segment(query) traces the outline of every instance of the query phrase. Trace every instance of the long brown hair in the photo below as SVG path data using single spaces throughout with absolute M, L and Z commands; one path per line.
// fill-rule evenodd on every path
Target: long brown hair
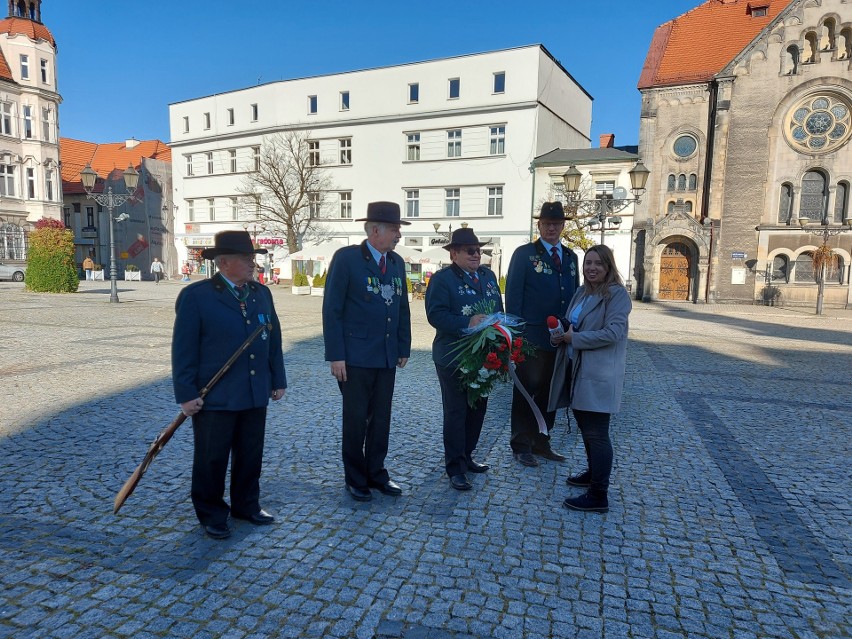
M 595 285 L 588 282 L 584 282 L 587 293 L 605 296 L 609 295 L 609 287 L 614 284 L 623 286 L 623 282 L 617 269 L 613 252 L 607 245 L 594 245 L 585 252 L 584 262 L 589 253 L 595 252 L 600 258 L 607 270 L 604 280 L 599 284 Z

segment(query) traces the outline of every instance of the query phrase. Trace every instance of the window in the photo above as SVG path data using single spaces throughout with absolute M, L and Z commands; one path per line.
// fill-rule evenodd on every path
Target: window
M 340 198 L 340 205 L 339 216 L 343 219 L 352 219 L 352 192 L 342 192 L 339 194 Z
M 207 173 L 212 175 L 214 171 L 213 153 L 211 152 L 206 153 Z
M 778 255 L 773 258 L 771 272 L 771 281 L 776 282 L 785 283 L 789 282 L 789 260 L 787 256 L 783 255 Z
M 316 218 L 320 216 L 320 197 L 319 193 L 312 192 L 308 194 L 309 214 L 311 218 Z
M 50 114 L 50 110 L 47 108 L 42 108 L 42 139 L 46 142 L 50 142 L 51 136 L 51 130 L 49 118 Z
M 204 126 L 204 130 L 209 130 L 211 127 L 211 116 L 209 112 L 203 114 Z
M 768 6 L 750 6 L 749 9 L 750 15 L 753 17 L 766 17 L 768 13 Z
M 185 155 L 186 165 L 186 176 L 194 176 L 193 167 L 192 155 Z
M 94 206 L 86 206 L 86 222 L 88 228 L 95 228 L 95 211 Z
M 503 187 L 488 187 L 488 216 L 502 216 Z
M 192 222 L 195 221 L 195 215 L 194 200 L 187 200 L 188 221 Z
M 235 123 L 235 113 L 233 108 L 229 108 L 228 110 L 227 108 L 227 116 L 228 126 L 233 126 Z
M 63 220 L 66 228 L 71 228 L 71 211 L 70 207 L 63 207 Z
M 682 135 L 675 140 L 673 147 L 674 154 L 678 157 L 683 158 L 687 158 L 693 155 L 697 148 L 697 143 L 696 139 L 689 135 Z
M 183 120 L 183 131 L 184 133 L 188 133 L 190 129 L 189 128 L 189 117 L 184 115 Z
M 460 216 L 460 189 L 456 188 L 445 189 L 445 212 L 447 217 L 456 217 Z
M 420 132 L 416 133 L 407 134 L 407 161 L 420 161 Z
M 256 147 L 252 147 L 253 157 L 253 161 L 254 171 L 260 171 L 261 167 L 261 155 L 259 146 L 254 146 Z
M 27 139 L 33 139 L 33 125 L 32 106 L 23 106 L 24 122 L 24 137 Z
M 45 169 L 45 199 L 49 201 L 54 201 L 54 184 L 53 171 L 50 169 Z
M 409 92 L 408 102 L 411 104 L 415 104 L 419 102 L 419 83 L 410 83 L 408 86 L 409 89 L 408 94 Z
M 615 181 L 600 181 L 595 183 L 595 199 L 602 200 L 609 200 L 613 199 L 615 185 Z
M 490 155 L 501 155 L 505 153 L 505 126 L 495 126 L 490 128 L 490 146 L 489 151 Z
M 785 224 L 790 223 L 792 212 L 793 188 L 791 184 L 787 183 L 781 185 L 779 204 L 778 217 L 777 221 L 781 224 Z
M 505 72 L 498 72 L 494 74 L 493 92 L 496 94 L 501 94 L 505 92 Z
M 824 174 L 820 171 L 813 170 L 805 173 L 802 179 L 800 202 L 799 218 L 805 218 L 815 222 L 822 222 L 826 217 L 827 191 L 827 182 Z
M 229 152 L 229 168 L 231 173 L 237 173 L 237 153 L 235 149 L 231 149 Z
M 447 130 L 447 138 L 448 142 L 447 149 L 447 157 L 461 157 L 461 139 L 462 133 L 461 129 Z
M 340 111 L 348 111 L 350 107 L 350 96 L 349 91 L 341 91 L 340 94 Z
M 48 60 L 44 59 L 40 59 L 41 83 L 48 84 L 49 82 L 49 71 Z
M 834 220 L 835 223 L 843 223 L 843 221 L 849 217 L 848 207 L 849 201 L 849 182 L 842 181 L 837 184 L 835 195 Z
M 318 110 L 318 104 L 316 95 L 308 96 L 308 114 L 316 114 Z
M 27 195 L 28 199 L 35 199 L 36 195 L 36 191 L 35 184 L 36 181 L 35 176 L 35 170 L 32 168 L 27 168 L 26 171 Z
M 308 141 L 308 162 L 309 166 L 320 166 L 320 154 L 319 141 Z
M 13 135 L 12 122 L 12 107 L 11 103 L 3 103 L 0 106 L 0 133 L 7 135 Z
M 670 191 L 674 191 L 676 187 L 676 177 L 673 173 L 668 175 L 667 186 L 667 190 Z
M 215 210 L 215 200 L 212 198 L 207 199 L 208 212 L 210 221 L 214 221 L 216 219 Z
M 238 210 L 238 197 L 230 197 L 230 204 L 231 220 L 235 221 L 239 219 Z
M 414 218 L 419 217 L 419 190 L 415 189 L 406 191 L 405 212 L 406 217 L 410 217 Z
M 795 281 L 799 283 L 813 283 L 816 281 L 813 266 L 813 258 L 811 253 L 802 253 L 796 260 L 794 270 Z
M 0 164 L 0 195 L 14 197 L 15 195 L 15 183 L 14 166 Z
M 449 80 L 449 99 L 458 99 L 460 95 L 460 78 L 453 78 Z
M 21 77 L 24 81 L 29 79 L 29 66 L 28 55 L 20 54 L 20 61 Z
M 258 120 L 258 105 L 256 104 L 252 104 L 250 105 L 251 117 L 251 122 L 257 122 Z
M 678 177 L 677 190 L 681 191 L 686 190 L 686 178 L 685 174 L 680 174 Z
M 693 191 L 697 190 L 697 175 L 693 173 L 689 175 L 688 182 L 688 190 Z
M 788 144 L 798 151 L 812 154 L 822 154 L 838 149 L 847 143 L 852 135 L 852 102 L 844 95 L 826 92 L 816 95 L 811 95 L 792 106 L 785 117 L 785 134 Z
M 351 139 L 347 138 L 347 139 L 339 139 L 340 159 L 340 163 L 343 164 L 347 164 L 347 165 L 352 163 L 352 143 Z

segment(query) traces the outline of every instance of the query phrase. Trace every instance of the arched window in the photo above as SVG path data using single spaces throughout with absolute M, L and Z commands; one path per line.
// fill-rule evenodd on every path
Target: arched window
M 852 58 L 852 29 L 847 27 L 841 31 L 838 40 L 838 52 L 837 56 L 839 60 Z
M 23 1 L 24 0 L 20 0 L 17 4 L 16 11 L 16 16 L 19 17 L 25 17 L 26 13 L 25 12 L 25 5 Z
M 784 59 L 784 67 L 782 70 L 783 75 L 797 75 L 800 61 L 800 53 L 798 45 L 792 44 L 786 50 L 786 55 Z
M 674 201 L 669 201 L 667 205 L 667 215 L 670 214 L 674 213 L 676 204 Z
M 795 263 L 794 274 L 795 282 L 800 283 L 815 283 L 815 275 L 813 265 L 812 253 L 803 253 L 798 256 Z
M 834 49 L 835 43 L 835 21 L 831 18 L 827 18 L 824 23 L 821 31 L 820 48 L 821 51 L 826 51 Z
M 691 201 L 685 201 L 683 206 L 684 206 L 683 210 L 685 214 L 690 215 L 693 213 L 693 202 Z
M 697 190 L 697 175 L 693 173 L 689 175 L 688 190 L 693 191 Z
M 789 282 L 789 258 L 785 255 L 778 255 L 773 258 L 771 276 L 772 282 L 786 283 Z
M 842 256 L 835 253 L 837 259 L 837 263 L 836 265 L 837 271 L 835 274 L 837 283 L 844 284 L 844 277 L 846 273 L 846 267 L 845 262 Z
M 677 188 L 680 192 L 686 189 L 686 175 L 681 173 L 678 177 Z
M 779 201 L 778 219 L 776 220 L 781 224 L 789 224 L 792 216 L 792 210 L 793 188 L 790 183 L 783 183 L 781 186 Z
M 805 218 L 815 222 L 822 222 L 826 217 L 827 191 L 827 181 L 825 175 L 820 171 L 816 170 L 812 170 L 805 173 L 802 180 L 802 185 L 800 203 L 799 218 Z
M 849 218 L 849 183 L 845 181 L 841 181 L 837 185 L 835 193 L 834 220 L 835 223 L 843 223 L 845 219 Z
M 667 186 L 667 190 L 670 191 L 674 191 L 676 186 L 676 178 L 674 174 L 669 174 L 668 179 Z
M 805 36 L 805 43 L 803 59 L 803 63 L 813 63 L 818 62 L 818 40 L 816 32 L 808 32 Z

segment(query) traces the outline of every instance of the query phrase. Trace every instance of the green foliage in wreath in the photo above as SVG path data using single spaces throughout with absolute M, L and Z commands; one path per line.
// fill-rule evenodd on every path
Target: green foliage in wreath
M 58 293 L 77 292 L 79 284 L 79 280 L 75 258 L 74 236 L 72 231 L 66 228 L 60 220 L 43 218 L 36 223 L 36 228 L 29 236 L 29 257 L 26 278 L 26 287 L 29 291 Z

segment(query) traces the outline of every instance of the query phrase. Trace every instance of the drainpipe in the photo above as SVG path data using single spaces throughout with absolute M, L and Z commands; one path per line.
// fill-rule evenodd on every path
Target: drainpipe
M 533 217 L 535 210 L 535 170 L 536 166 L 534 158 L 530 164 L 529 170 L 532 178 L 531 195 L 530 218 L 529 235 L 529 239 L 531 242 L 533 235 L 533 227 L 534 229 Z
M 717 114 L 718 92 L 718 81 L 714 78 L 709 84 L 709 104 L 707 130 L 707 145 L 704 172 L 704 178 L 702 186 L 702 201 L 700 222 L 705 225 L 709 220 L 710 236 L 710 241 L 708 249 L 708 260 L 707 279 L 705 287 L 705 303 L 710 303 L 710 291 L 712 270 L 713 242 L 713 222 L 708 218 L 710 190 L 713 172 L 713 157 L 715 137 L 715 123 Z

